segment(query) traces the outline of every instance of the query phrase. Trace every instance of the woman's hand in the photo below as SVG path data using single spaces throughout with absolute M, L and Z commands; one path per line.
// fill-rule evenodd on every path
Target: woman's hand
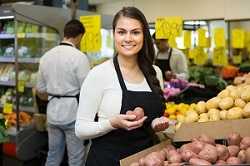
M 145 116 L 138 120 L 136 120 L 136 115 L 130 115 L 120 114 L 110 119 L 110 124 L 111 122 L 112 127 L 117 128 L 122 128 L 127 130 L 131 130 L 141 127 L 146 119 L 148 118 Z
M 151 125 L 152 129 L 156 132 L 162 131 L 168 128 L 169 126 L 169 119 L 163 116 L 159 118 L 155 118 L 152 122 Z

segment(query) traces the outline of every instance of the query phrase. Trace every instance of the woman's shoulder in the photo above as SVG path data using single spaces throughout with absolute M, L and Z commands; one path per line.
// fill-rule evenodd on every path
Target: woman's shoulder
M 91 75 L 95 75 L 97 77 L 106 77 L 110 75 L 112 74 L 110 73 L 112 73 L 114 69 L 112 59 L 110 59 L 106 61 L 98 65 L 97 65 L 90 70 L 89 74 Z

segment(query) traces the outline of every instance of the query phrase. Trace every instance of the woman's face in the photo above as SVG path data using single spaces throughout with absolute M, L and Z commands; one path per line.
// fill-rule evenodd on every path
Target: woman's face
M 138 20 L 123 16 L 118 19 L 115 29 L 114 33 L 114 37 L 116 50 L 117 51 L 119 55 L 129 57 L 135 56 L 140 51 L 143 46 L 144 35 L 143 32 L 142 26 L 140 22 Z

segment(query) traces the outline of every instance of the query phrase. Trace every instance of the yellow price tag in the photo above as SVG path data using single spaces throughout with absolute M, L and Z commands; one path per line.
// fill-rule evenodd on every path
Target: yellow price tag
M 228 58 L 225 52 L 225 48 L 221 47 L 222 48 L 214 48 L 213 56 L 212 61 L 213 61 L 213 65 L 218 66 L 224 66 L 228 65 Z
M 3 112 L 3 113 L 8 114 L 12 113 L 13 111 L 13 104 L 9 103 L 4 103 Z
M 19 38 L 25 38 L 25 35 L 27 34 L 23 33 L 18 33 L 17 36 Z
M 225 37 L 225 33 L 224 28 L 215 28 L 214 31 L 214 37 L 215 47 L 224 47 L 226 46 Z
M 183 20 L 182 17 L 160 17 L 156 19 L 155 27 L 156 33 L 156 39 L 171 39 L 169 38 L 180 36 L 182 31 Z
M 184 42 L 184 47 L 187 48 L 191 48 L 191 31 L 184 31 L 184 38 L 183 36 Z
M 23 93 L 25 88 L 25 81 L 23 80 L 19 80 L 18 83 L 18 92 Z
M 199 47 L 195 49 L 194 56 L 194 63 L 197 65 L 203 65 L 207 62 L 208 58 L 207 52 L 206 54 L 204 50 L 204 49 L 200 47 Z
M 241 64 L 242 60 L 242 56 L 240 55 L 234 55 L 232 56 L 233 64 Z
M 101 33 L 99 32 L 86 32 L 84 36 L 81 41 L 80 48 L 81 51 L 86 52 L 96 52 L 100 51 L 101 47 Z
M 246 47 L 248 52 L 250 52 L 250 32 L 245 32 L 245 45 Z
M 197 30 L 198 36 L 198 45 L 197 43 L 198 47 L 204 47 L 204 48 L 208 46 L 208 42 L 206 36 L 206 30 L 202 28 L 201 28 Z
M 85 27 L 86 31 L 86 32 L 83 37 L 81 41 L 80 47 L 81 51 L 88 52 L 99 52 L 101 48 L 101 16 L 99 15 L 93 15 L 89 16 L 82 16 L 81 15 L 80 20 Z
M 245 35 L 244 30 L 240 29 L 234 29 L 231 31 L 232 41 L 232 47 L 235 48 L 244 48 L 245 41 L 244 37 L 245 39 Z

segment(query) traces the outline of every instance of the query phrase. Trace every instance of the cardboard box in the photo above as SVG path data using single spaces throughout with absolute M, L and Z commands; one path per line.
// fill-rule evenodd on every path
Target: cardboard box
M 144 150 L 133 155 L 127 157 L 121 160 L 120 161 L 120 166 L 128 166 L 134 162 L 138 162 L 140 158 L 144 157 L 148 154 L 152 152 L 160 150 L 164 147 L 169 144 L 171 144 L 171 141 L 170 140 L 166 140 L 158 144 Z
M 200 136 L 201 134 L 205 134 L 212 137 L 216 139 L 223 139 L 227 138 L 228 135 L 233 132 L 237 132 L 242 136 L 250 136 L 250 131 L 249 126 L 250 128 L 250 117 L 249 119 L 229 120 L 224 120 L 212 122 L 192 123 L 186 123 L 182 124 L 180 128 L 175 133 L 173 138 L 173 142 L 191 141 L 191 139 Z

